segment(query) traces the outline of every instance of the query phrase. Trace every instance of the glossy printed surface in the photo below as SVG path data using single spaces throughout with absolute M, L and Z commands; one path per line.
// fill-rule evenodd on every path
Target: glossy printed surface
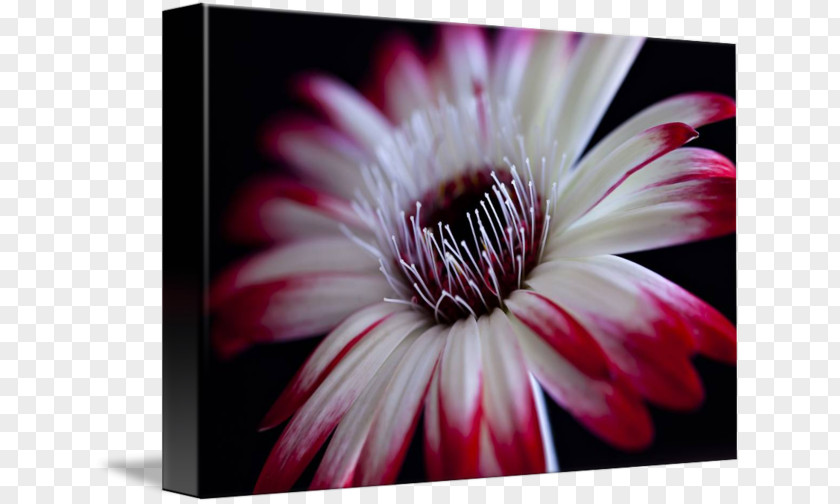
M 565 412 L 548 400 L 548 413 L 557 447 L 561 468 L 606 467 L 672 460 L 691 460 L 734 456 L 734 370 L 700 359 L 694 363 L 700 371 L 708 396 L 701 410 L 687 416 L 649 407 L 657 435 L 653 445 L 641 453 L 611 448 L 581 429 L 580 425 Z M 211 406 L 218 417 L 228 418 L 227 423 L 211 421 L 212 440 L 204 445 L 221 447 L 219 451 L 208 450 L 208 472 L 219 470 L 210 483 L 226 494 L 244 491 L 245 482 L 254 478 L 273 441 L 266 439 L 270 431 L 255 436 L 244 425 L 260 415 L 248 410 L 255 408 L 265 412 L 285 381 L 295 372 L 312 348 L 312 342 L 282 343 L 282 350 L 260 345 L 232 360 L 214 362 L 211 367 L 211 382 L 220 386 Z M 286 95 L 271 96 L 265 77 L 281 81 L 300 72 L 316 67 L 359 84 L 362 68 L 349 68 L 344 62 L 350 57 L 325 51 L 318 65 L 318 44 L 315 40 L 310 48 L 313 63 L 281 68 L 252 70 L 260 78 L 241 71 L 252 63 L 251 58 L 235 57 L 229 46 L 224 50 L 231 58 L 220 58 L 215 67 L 219 75 L 238 75 L 239 79 L 219 78 L 216 92 L 250 89 L 249 95 L 264 97 L 263 103 L 275 102 L 274 106 L 242 105 L 232 108 L 219 101 L 220 120 L 212 121 L 211 136 L 220 135 L 228 139 L 212 145 L 224 145 L 213 159 L 226 164 L 234 154 L 255 160 L 249 166 L 265 165 L 264 174 L 276 170 L 277 161 L 254 151 L 255 140 L 273 121 L 278 110 L 296 107 Z M 725 288 L 725 275 L 734 275 L 734 266 L 726 267 L 726 261 L 734 261 L 734 240 L 723 238 L 698 244 L 635 254 L 633 259 L 662 273 L 732 317 L 735 310 L 724 300 L 734 295 L 734 288 Z M 656 63 L 675 43 L 648 40 L 594 136 L 593 142 L 644 106 L 676 93 L 701 89 L 729 93 L 732 83 L 717 84 L 711 81 L 702 88 L 699 74 L 688 80 L 684 73 L 675 72 L 671 81 L 650 86 L 649 77 L 634 74 L 649 62 Z M 225 29 L 248 34 L 234 45 L 239 48 L 250 46 L 255 54 L 262 54 L 258 47 L 278 33 L 260 33 L 258 26 L 269 27 L 281 18 L 258 21 L 253 12 L 225 10 L 225 21 L 219 14 L 216 34 L 221 37 Z M 425 480 L 430 472 L 422 470 L 422 435 L 418 434 L 413 442 L 405 448 L 405 464 L 396 481 Z M 233 259 L 254 249 L 232 244 L 220 230 L 213 238 L 215 244 L 211 260 L 216 271 L 227 267 Z M 214 211 L 229 207 L 233 191 L 241 184 L 224 181 L 233 177 L 244 182 L 251 177 L 242 172 L 220 171 L 215 184 L 211 184 L 211 195 L 228 204 L 213 205 Z M 700 139 L 691 144 L 715 148 L 732 159 L 726 128 L 729 122 L 702 128 Z M 393 31 L 394 24 L 369 20 L 350 20 L 325 17 L 293 24 L 303 26 L 306 22 L 330 24 L 338 31 L 342 22 L 383 26 L 376 39 L 372 30 L 358 30 L 370 34 L 371 49 Z M 681 267 L 694 254 L 716 263 L 714 280 L 699 274 L 694 282 L 690 272 Z M 408 23 L 400 29 L 412 35 L 421 46 L 432 41 L 434 30 L 426 25 Z M 731 58 L 731 48 L 709 46 L 707 51 L 695 46 L 697 54 L 709 53 L 708 58 Z M 694 421 L 711 427 L 703 435 L 705 442 L 684 435 Z M 236 475 L 241 487 L 223 480 L 223 474 Z M 229 466 L 234 453 L 244 462 L 236 467 Z M 373 51 L 364 47 L 361 38 L 357 52 Z M 253 128 L 231 127 L 235 124 L 254 124 Z M 264 86 L 267 91 L 263 96 L 255 91 Z M 310 478 L 305 472 L 299 486 Z M 725 386 L 727 373 L 731 384 Z M 680 47 L 678 52 L 685 52 L 687 47 Z

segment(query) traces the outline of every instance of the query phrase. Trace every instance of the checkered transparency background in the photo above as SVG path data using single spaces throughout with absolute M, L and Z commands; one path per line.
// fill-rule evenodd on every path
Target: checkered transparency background
M 173 502 L 192 499 L 160 491 L 161 419 L 161 9 L 178 6 L 178 2 L 59 1 L 0 1 L 0 427 L 0 502 Z M 840 137 L 840 4 L 827 1 L 724 2 L 596 1 L 455 2 L 313 1 L 239 2 L 235 5 L 294 9 L 730 42 L 738 43 L 739 351 L 739 461 L 733 461 L 257 497 L 254 502 L 334 503 L 387 502 L 634 502 L 766 501 L 840 502 L 840 455 L 840 378 L 838 328 L 840 312 L 836 305 L 840 276 L 830 251 L 840 249 L 840 147 L 828 143 Z

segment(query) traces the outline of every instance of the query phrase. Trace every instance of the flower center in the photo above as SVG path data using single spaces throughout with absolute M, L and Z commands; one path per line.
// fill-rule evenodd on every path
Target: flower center
M 491 195 L 494 184 L 489 168 L 469 173 L 443 183 L 435 190 L 428 191 L 420 201 L 422 205 L 419 224 L 421 228 L 436 228 L 439 222 L 449 227 L 456 242 L 466 241 L 468 245 L 473 241 L 470 225 L 466 215 L 482 209 L 482 204 L 492 206 L 491 212 L 501 213 L 500 200 L 490 197 L 489 202 L 485 195 Z M 498 179 L 504 183 L 509 183 L 511 178 L 509 172 L 501 171 L 496 174 Z M 473 253 L 481 253 L 477 249 Z
M 376 161 L 362 171 L 365 187 L 354 204 L 357 214 L 373 235 L 367 241 L 344 228 L 345 234 L 377 258 L 381 271 L 396 295 L 383 301 L 407 305 L 428 311 L 438 323 L 451 323 L 469 316 L 476 318 L 501 306 L 512 291 L 520 288 L 530 272 L 540 261 L 548 236 L 558 196 L 557 174 L 563 171 L 565 158 L 555 159 L 554 146 L 537 157 L 529 157 L 525 146 L 530 144 L 522 134 L 512 108 L 505 102 L 490 104 L 483 95 L 474 99 L 415 112 L 410 119 L 377 147 Z
M 545 238 L 543 230 L 546 217 L 541 208 L 539 197 L 531 183 L 524 184 L 517 174 L 505 168 L 496 170 L 486 167 L 476 170 L 469 170 L 429 191 L 416 201 L 414 211 L 403 214 L 405 224 L 402 240 L 394 239 L 394 248 L 400 252 L 396 260 L 408 285 L 413 286 L 410 302 L 428 308 L 440 322 L 451 322 L 468 315 L 479 316 L 501 305 L 509 294 L 520 287 L 524 277 L 538 263 L 541 247 Z

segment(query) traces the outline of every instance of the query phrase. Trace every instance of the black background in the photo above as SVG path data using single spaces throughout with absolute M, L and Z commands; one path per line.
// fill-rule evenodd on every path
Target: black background
M 289 13 L 267 10 L 213 7 L 209 13 L 210 123 L 211 271 L 213 275 L 255 249 L 229 243 L 222 231 L 221 220 L 236 189 L 250 177 L 283 169 L 261 149 L 261 135 L 279 112 L 301 107 L 289 93 L 290 79 L 305 70 L 321 70 L 357 86 L 366 85 L 376 44 L 393 32 L 408 33 L 422 48 L 430 49 L 435 29 L 433 24 Z M 201 490 L 207 495 L 251 494 L 257 475 L 282 428 L 257 434 L 257 423 L 316 344 L 317 338 L 307 341 L 258 347 L 224 363 L 209 354 L 201 389 Z M 693 413 L 675 413 L 651 407 L 656 433 L 654 444 L 642 453 L 626 453 L 606 446 L 549 399 L 549 412 L 560 466 L 563 471 L 736 458 L 736 368 L 699 357 L 695 360 L 708 396 L 702 408 Z M 643 107 L 680 92 L 713 91 L 735 97 L 735 46 L 648 39 L 593 138 L 593 143 Z M 735 235 L 671 248 L 626 255 L 631 259 L 653 269 L 710 303 L 734 322 L 736 307 Z M 691 145 L 712 148 L 735 160 L 735 123 L 732 119 L 700 129 L 700 137 Z M 399 482 L 424 481 L 420 427 L 406 458 Z M 304 489 L 315 468 L 310 468 L 295 489 Z

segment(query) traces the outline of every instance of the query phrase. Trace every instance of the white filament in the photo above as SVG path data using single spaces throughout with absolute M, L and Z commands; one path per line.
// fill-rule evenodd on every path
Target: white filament
M 376 162 L 362 170 L 367 196 L 359 193 L 353 207 L 372 232 L 372 242 L 352 235 L 353 240 L 378 258 L 382 272 L 398 296 L 384 301 L 425 307 L 433 312 L 438 322 L 451 322 L 440 307 L 448 298 L 466 315 L 477 316 L 470 299 L 489 309 L 484 293 L 490 294 L 503 304 L 501 278 L 515 278 L 517 288 L 522 285 L 526 258 L 532 253 L 541 258 L 558 196 L 558 185 L 547 180 L 547 166 L 554 167 L 555 150 L 539 157 L 540 177 L 535 180 L 517 120 L 506 103 L 493 105 L 482 95 L 456 106 L 443 102 L 435 109 L 415 112 L 409 121 L 383 142 L 376 153 Z M 477 208 L 465 214 L 473 239 L 472 250 L 464 240 L 457 241 L 448 223 L 437 222 L 437 228 L 421 227 L 424 195 L 450 180 L 464 177 L 491 166 L 492 184 Z M 503 182 L 495 170 L 508 170 L 510 182 Z M 538 215 L 542 218 L 543 228 L 537 237 Z M 442 280 L 438 265 L 444 268 L 446 280 Z M 410 215 L 405 212 L 413 202 L 414 210 Z M 565 169 L 565 156 L 558 172 Z

